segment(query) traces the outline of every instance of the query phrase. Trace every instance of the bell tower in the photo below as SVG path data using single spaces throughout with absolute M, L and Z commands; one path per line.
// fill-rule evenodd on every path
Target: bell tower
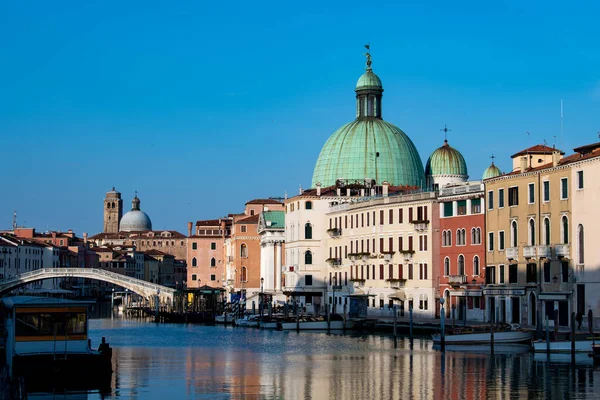
M 104 200 L 104 226 L 103 233 L 119 233 L 119 226 L 123 213 L 123 202 L 121 198 L 121 193 L 115 190 L 114 185 L 111 191 L 107 192 L 106 196 Z

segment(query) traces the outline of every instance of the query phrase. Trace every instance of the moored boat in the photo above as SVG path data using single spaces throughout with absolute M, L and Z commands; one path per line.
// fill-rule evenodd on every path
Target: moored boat
M 259 327 L 259 316 L 255 315 L 247 315 L 242 318 L 235 319 L 235 324 L 236 326 L 245 327 Z
M 563 353 L 570 353 L 572 348 L 572 342 L 567 340 L 550 341 L 549 344 L 544 340 L 538 340 L 533 342 L 534 351 L 537 352 Z M 575 352 L 580 353 L 589 353 L 593 350 L 592 345 L 594 344 L 594 340 L 575 340 Z
M 330 318 L 329 324 L 326 319 L 322 317 L 301 317 L 298 321 L 290 320 L 278 322 L 276 327 L 278 330 L 336 330 L 351 329 L 354 324 L 354 321 L 345 321 L 340 315 L 334 314 Z
M 492 343 L 492 332 L 486 327 L 468 327 L 463 329 L 448 332 L 445 336 L 445 344 L 461 344 L 465 345 L 482 344 L 488 344 Z M 530 343 L 532 336 L 530 332 L 519 330 L 512 330 L 504 328 L 505 329 L 499 329 L 493 333 L 493 340 L 494 344 L 499 343 Z M 435 344 L 441 343 L 441 334 L 435 334 L 431 336 Z

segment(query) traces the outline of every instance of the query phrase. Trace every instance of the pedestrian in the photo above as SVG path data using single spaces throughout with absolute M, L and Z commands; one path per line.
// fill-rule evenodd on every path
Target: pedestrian
M 582 312 L 578 312 L 576 316 L 576 320 L 578 324 L 578 329 L 581 330 L 582 328 L 583 317 L 583 313 Z

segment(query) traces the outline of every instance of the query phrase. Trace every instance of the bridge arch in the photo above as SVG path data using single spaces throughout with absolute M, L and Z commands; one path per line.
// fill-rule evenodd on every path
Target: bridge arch
M 158 295 L 160 304 L 172 305 L 175 289 L 108 271 L 94 268 L 43 268 L 36 270 L 24 273 L 18 275 L 4 280 L 0 280 L 0 296 L 23 285 L 37 281 L 46 279 L 75 277 L 92 279 L 111 283 L 120 286 L 133 292 L 153 303 Z

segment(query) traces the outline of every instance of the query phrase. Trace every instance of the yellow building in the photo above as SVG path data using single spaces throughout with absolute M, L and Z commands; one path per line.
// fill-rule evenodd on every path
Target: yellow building
M 573 276 L 572 272 L 570 223 L 571 217 L 571 163 L 563 157 L 563 152 L 545 145 L 537 145 L 512 155 L 513 164 L 511 172 L 485 180 L 486 203 L 486 244 L 487 256 L 485 296 L 486 300 L 486 319 L 532 326 L 543 324 L 546 315 L 553 326 L 556 309 L 559 326 L 568 326 L 573 305 Z

